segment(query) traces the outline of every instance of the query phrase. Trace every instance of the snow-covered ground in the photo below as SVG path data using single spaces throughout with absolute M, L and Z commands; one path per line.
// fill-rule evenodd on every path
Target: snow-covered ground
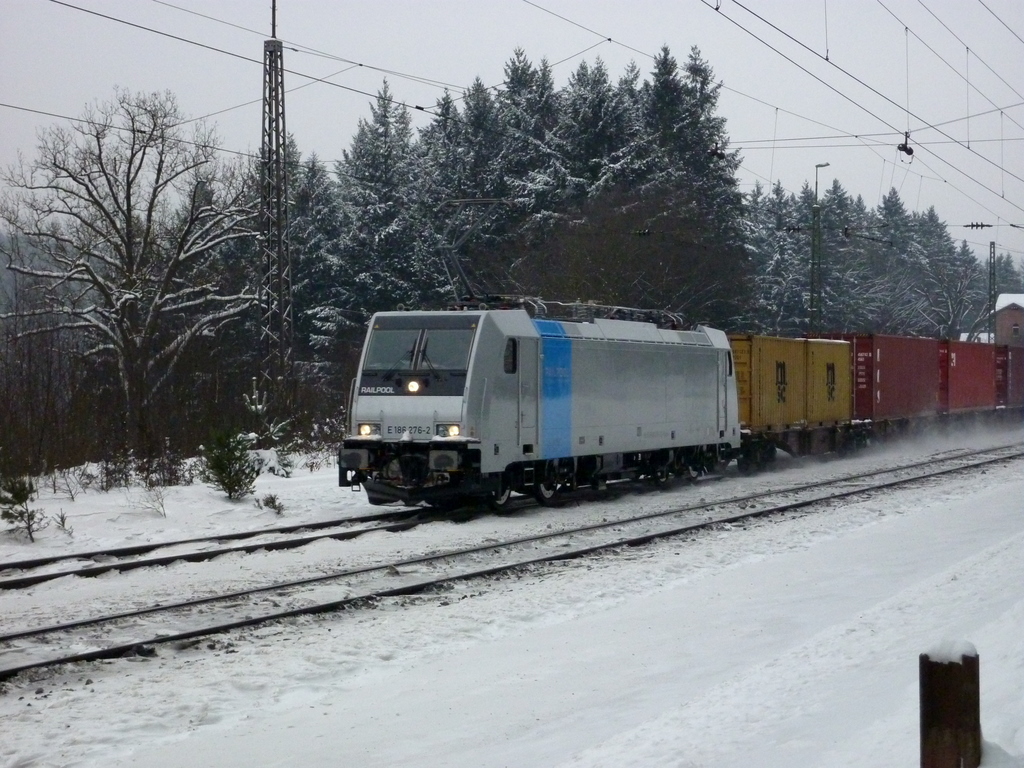
M 1024 766 L 1024 491 L 1024 461 L 829 507 L 813 514 L 737 526 L 479 582 L 458 583 L 439 594 L 383 601 L 377 607 L 281 623 L 213 638 L 185 650 L 160 645 L 158 657 L 79 665 L 0 683 L 0 766 L 653 766 L 914 766 L 918 759 L 918 654 L 945 640 L 973 642 L 980 655 L 985 766 Z M 88 579 L 66 578 L 0 596 L 2 628 L 53 622 L 80 614 L 302 575 L 581 522 L 854 472 L 932 453 L 951 445 L 908 443 L 835 463 L 780 461 L 780 472 L 643 493 L 555 510 L 533 509 L 514 516 L 485 515 L 466 523 L 433 523 L 401 534 L 380 534 L 282 552 L 232 556 Z M 287 478 L 260 477 L 256 494 L 276 493 L 287 509 L 282 517 L 244 502 L 232 503 L 204 485 L 168 489 L 161 517 L 140 491 L 78 494 L 75 501 L 47 489 L 36 506 L 67 515 L 73 538 L 50 526 L 35 545 L 0 536 L 0 561 L 338 517 L 371 511 L 359 495 L 337 487 L 334 468 Z M 975 440 L 992 445 L 1023 437 L 1020 429 Z

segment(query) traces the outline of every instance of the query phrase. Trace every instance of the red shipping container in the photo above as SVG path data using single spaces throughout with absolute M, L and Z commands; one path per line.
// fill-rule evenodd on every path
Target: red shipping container
M 940 342 L 939 357 L 940 391 L 940 406 L 944 412 L 959 412 L 994 408 L 996 404 L 996 358 L 994 345 L 949 340 Z
M 939 354 L 939 341 L 935 339 L 867 334 L 828 334 L 823 337 L 850 341 L 852 346 L 854 419 L 879 421 L 906 419 L 937 414 L 939 405 L 939 370 L 935 363 Z
M 996 346 L 995 351 L 996 397 L 996 403 L 997 407 L 1005 407 L 1008 401 L 1009 371 L 1009 352 L 1007 346 Z
M 1007 407 L 1024 407 L 1024 347 L 1008 347 L 1007 384 Z

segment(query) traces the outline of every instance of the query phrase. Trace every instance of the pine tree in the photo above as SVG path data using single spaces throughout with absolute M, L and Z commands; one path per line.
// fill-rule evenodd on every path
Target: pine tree
M 553 135 L 559 120 L 561 99 L 555 90 L 550 68 L 545 60 L 536 68 L 521 49 L 517 49 L 505 66 L 505 87 L 496 96 L 498 122 L 501 132 L 501 149 L 497 159 L 499 172 L 505 182 L 507 199 L 512 207 L 505 210 L 503 218 L 506 223 L 518 215 L 526 215 L 527 227 L 537 215 L 543 220 L 545 213 L 559 204 L 565 184 L 565 171 L 561 160 L 553 146 Z
M 809 249 L 806 231 L 795 233 L 798 206 L 796 197 L 785 192 L 779 183 L 767 194 L 758 183 L 747 201 L 747 230 L 745 235 L 753 273 L 753 291 L 751 307 L 747 316 L 743 318 L 743 326 L 752 330 L 773 335 L 795 335 L 805 330 L 808 315 L 809 265 Z
M 300 359 L 311 359 L 316 349 L 326 350 L 335 338 L 336 325 L 345 325 L 344 312 L 336 313 L 332 309 L 345 309 L 348 293 L 344 285 L 341 257 L 345 219 L 339 199 L 337 186 L 326 167 L 314 153 L 296 165 L 291 185 L 292 205 L 290 223 L 295 327 L 297 353 Z
M 613 175 L 607 164 L 626 146 L 629 122 L 626 105 L 610 80 L 603 62 L 598 58 L 593 67 L 582 61 L 569 79 L 562 101 L 562 113 L 558 133 L 559 148 L 564 159 L 570 178 L 571 192 L 575 197 L 587 197 L 608 185 L 608 181 Z
M 255 489 L 255 481 L 261 470 L 260 461 L 251 454 L 252 438 L 247 435 L 215 431 L 201 451 L 202 465 L 201 473 L 203 481 L 208 483 L 225 492 L 229 499 L 236 500 L 253 493 Z
M 1 477 L 0 482 L 0 518 L 8 524 L 8 531 L 15 533 L 25 533 L 30 541 L 34 542 L 36 533 L 50 525 L 42 510 L 29 508 L 29 503 L 36 495 L 36 487 L 30 478 L 10 477 Z
M 349 232 L 340 255 L 348 275 L 341 275 L 351 290 L 343 306 L 331 306 L 334 313 L 354 311 L 367 316 L 375 311 L 394 308 L 401 304 L 414 306 L 435 301 L 443 292 L 446 281 L 434 243 L 424 241 L 421 235 L 430 229 L 422 219 L 415 195 L 411 122 L 407 107 L 394 102 L 386 81 L 371 109 L 371 120 L 361 120 L 351 146 L 337 167 L 342 204 L 351 212 Z

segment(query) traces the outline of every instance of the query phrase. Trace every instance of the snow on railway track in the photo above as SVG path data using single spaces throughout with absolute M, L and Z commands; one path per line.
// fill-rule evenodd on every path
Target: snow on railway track
M 646 543 L 656 539 L 736 524 L 770 514 L 784 514 L 840 499 L 1019 458 L 1024 455 L 1019 445 L 984 451 L 973 457 L 962 453 L 894 467 L 728 499 L 668 509 L 502 541 L 490 540 L 477 546 L 348 569 L 288 583 L 272 584 L 235 592 L 84 619 L 50 627 L 26 627 L 0 635 L 0 679 L 28 670 L 67 662 L 116 657 L 129 653 L 149 653 L 155 644 L 174 642 L 188 646 L 195 638 L 300 615 L 341 609 L 386 597 L 422 592 L 454 580 L 475 578 L 546 562 L 574 558 L 598 551 Z

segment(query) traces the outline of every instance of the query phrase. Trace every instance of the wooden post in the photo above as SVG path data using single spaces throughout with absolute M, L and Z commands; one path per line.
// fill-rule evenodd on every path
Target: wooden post
M 969 651 L 959 653 L 959 662 L 955 655 L 942 651 L 921 654 L 919 658 L 921 753 L 921 768 L 978 768 L 981 762 L 982 746 L 980 720 L 980 692 L 979 659 L 976 651 L 968 644 Z

